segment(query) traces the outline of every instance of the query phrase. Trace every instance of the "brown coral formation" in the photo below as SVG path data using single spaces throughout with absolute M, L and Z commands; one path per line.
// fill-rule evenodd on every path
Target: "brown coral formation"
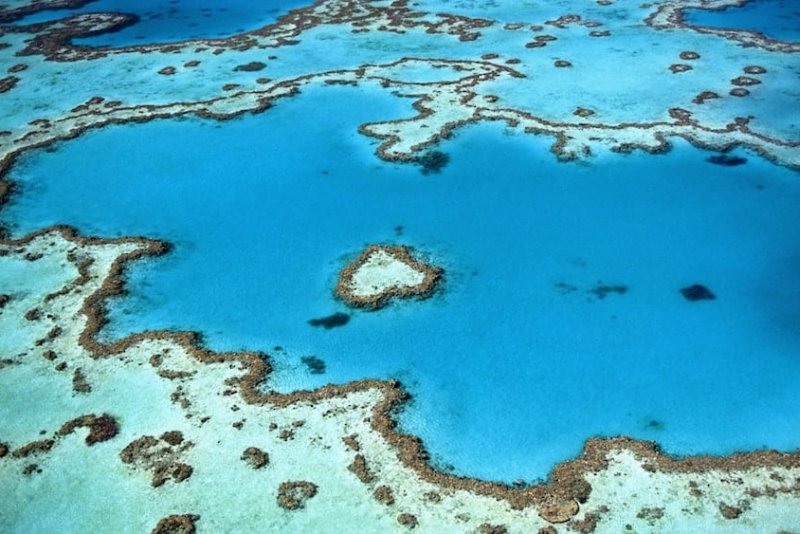
M 34 441 L 14 450 L 12 453 L 12 457 L 17 458 L 26 458 L 32 455 L 42 454 L 50 451 L 55 444 L 55 441 L 51 439 L 46 439 L 44 440 Z
M 347 447 L 352 450 L 356 452 L 360 452 L 360 444 L 357 439 L 357 435 L 354 434 L 343 437 L 342 440 Z
M 241 459 L 250 465 L 254 469 L 260 469 L 269 464 L 269 454 L 256 447 L 247 447 L 241 455 Z
M 663 518 L 664 514 L 664 509 L 660 507 L 642 507 L 639 511 L 636 516 L 637 518 L 646 520 L 650 525 L 654 525 L 657 520 Z
M 161 519 L 151 532 L 151 534 L 194 534 L 196 531 L 195 523 L 200 519 L 200 515 L 190 514 L 184 515 L 171 515 Z
M 745 74 L 758 75 L 763 74 L 767 72 L 767 70 L 763 67 L 756 65 L 750 65 L 745 67 L 744 66 L 743 72 L 747 73 Z
M 741 87 L 737 87 L 730 90 L 729 94 L 736 97 L 745 97 L 749 95 L 750 91 L 746 89 Z
M 564 523 L 570 520 L 578 512 L 579 508 L 578 502 L 575 500 L 567 500 L 569 501 L 556 502 L 552 502 L 539 507 L 539 516 L 543 519 L 551 523 Z
M 739 76 L 731 80 L 731 85 L 742 86 L 750 86 L 757 85 L 761 83 L 761 81 L 755 78 L 748 76 Z
M 586 513 L 583 518 L 579 520 L 575 519 L 571 520 L 568 524 L 571 529 L 582 534 L 589 534 L 594 532 L 601 517 L 601 514 L 609 510 L 605 506 L 594 512 L 591 511 Z
M 82 368 L 76 368 L 73 373 L 73 377 L 72 382 L 73 391 L 77 393 L 90 393 L 92 390 L 92 388 L 81 369 Z
M 672 64 L 669 68 L 671 72 L 675 73 L 679 73 L 686 72 L 693 69 L 694 68 L 690 65 L 686 64 Z
M 712 91 L 703 91 L 697 95 L 693 98 L 692 102 L 696 104 L 702 104 L 709 100 L 716 99 L 720 98 L 720 95 Z
M 180 461 L 184 453 L 194 445 L 190 442 L 183 440 L 182 435 L 178 441 L 175 431 L 166 433 L 159 439 L 152 436 L 143 436 L 128 444 L 120 453 L 120 457 L 123 463 L 131 465 L 135 468 L 150 471 L 152 476 L 151 483 L 152 487 L 160 487 L 167 481 L 171 479 L 176 483 L 182 482 L 190 477 L 193 471 L 193 467 Z
M 253 72 L 259 71 L 264 69 L 267 65 L 265 63 L 257 61 L 253 61 L 245 64 L 238 65 L 233 69 L 234 71 Z
M 307 501 L 316 495 L 318 489 L 315 484 L 307 481 L 288 481 L 280 483 L 277 500 L 279 505 L 286 510 L 296 510 L 304 507 Z
M 579 107 L 572 113 L 575 115 L 579 117 L 585 118 L 593 115 L 596 113 L 592 110 L 587 108 Z
M 741 508 L 729 505 L 725 503 L 720 502 L 718 506 L 720 512 L 722 516 L 726 519 L 735 519 L 739 517 L 743 512 Z
M 430 296 L 441 278 L 443 273 L 443 269 L 422 263 L 414 259 L 409 248 L 403 246 L 369 245 L 358 258 L 345 267 L 340 274 L 335 290 L 337 296 L 352 306 L 376 309 L 385 306 L 392 297 L 404 298 L 413 297 L 424 298 Z M 352 285 L 352 279 L 355 273 L 378 252 L 383 252 L 412 269 L 425 274 L 422 282 L 414 286 L 391 286 L 380 292 L 367 295 L 358 295 L 353 292 Z
M 418 524 L 418 520 L 416 516 L 412 514 L 408 513 L 402 513 L 397 516 L 397 521 L 398 523 L 411 529 L 414 529 Z
M 15 76 L 8 76 L 0 79 L 0 94 L 5 93 L 13 89 L 17 84 L 21 80 Z
M 559 59 L 554 62 L 554 66 L 558 68 L 564 68 L 571 67 L 572 63 L 566 60 Z
M 694 60 L 696 60 L 700 58 L 700 54 L 694 51 L 682 51 L 679 55 L 680 59 L 687 61 Z
M 174 75 L 176 72 L 176 68 L 172 66 L 168 66 L 161 68 L 158 72 L 159 74 L 168 76 L 170 75 Z
M 382 485 L 377 487 L 373 493 L 373 497 L 378 501 L 388 506 L 394 504 L 395 501 L 393 492 L 391 488 L 385 485 Z
M 162 433 L 160 439 L 165 442 L 172 446 L 178 446 L 184 441 L 184 437 L 181 431 L 174 430 Z
M 495 525 L 487 523 L 479 525 L 479 534 L 507 534 L 507 527 L 504 525 Z
M 61 427 L 57 433 L 61 437 L 72 433 L 78 428 L 88 428 L 89 430 L 84 442 L 89 446 L 110 440 L 118 434 L 119 430 L 116 420 L 111 416 L 107 414 L 96 416 L 90 413 L 67 422 Z
M 357 454 L 352 462 L 347 468 L 352 472 L 364 483 L 369 483 L 374 480 L 374 476 L 369 468 L 365 458 L 362 454 Z

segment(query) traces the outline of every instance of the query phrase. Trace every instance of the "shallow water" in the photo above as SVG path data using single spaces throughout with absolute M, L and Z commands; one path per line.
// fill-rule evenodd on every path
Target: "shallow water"
M 795 449 L 800 410 L 794 379 L 800 369 L 800 278 L 800 243 L 791 231 L 800 224 L 798 174 L 741 151 L 748 163 L 730 168 L 706 162 L 711 154 L 680 143 L 667 155 L 602 155 L 584 163 L 558 163 L 548 150 L 552 139 L 515 134 L 492 124 L 470 127 L 439 148 L 451 156 L 442 173 L 423 176 L 415 166 L 383 163 L 372 154 L 377 143 L 356 133 L 360 122 L 412 115 L 410 101 L 363 88 L 311 88 L 266 113 L 221 123 L 186 120 L 111 127 L 24 157 L 9 176 L 22 187 L 12 203 L 0 213 L 18 235 L 54 223 L 68 223 L 93 236 L 143 235 L 165 239 L 177 245 L 172 255 L 132 266 L 129 297 L 112 302 L 110 338 L 145 329 L 171 328 L 201 330 L 211 348 L 268 350 L 278 368 L 269 385 L 282 391 L 369 377 L 399 377 L 416 398 L 400 417 L 403 428 L 424 438 L 438 465 L 465 474 L 509 481 L 544 477 L 554 464 L 574 456 L 588 436 L 626 434 L 659 441 L 671 454 L 722 453 L 764 447 Z M 339 270 L 369 242 L 408 244 L 447 272 L 443 290 L 429 300 L 400 303 L 378 312 L 349 312 L 331 293 Z M 709 286 L 717 300 L 688 302 L 678 290 L 695 282 Z M 328 330 L 307 322 L 336 312 L 353 313 L 348 324 Z M 318 374 L 301 360 L 312 355 L 325 361 L 325 374 Z
M 716 11 L 702 10 L 687 10 L 685 20 L 690 24 L 715 28 L 725 28 L 755 31 L 760 32 L 773 39 L 787 41 L 800 41 L 800 5 L 794 0 L 750 0 L 745 5 Z
M 259 28 L 275 21 L 281 15 L 291 10 L 309 4 L 304 0 L 228 0 L 221 2 L 210 0 L 152 0 L 132 2 L 128 0 L 97 0 L 75 10 L 58 10 L 42 11 L 25 18 L 17 24 L 23 24 L 55 20 L 72 14 L 100 12 L 116 12 L 136 15 L 140 18 L 137 23 L 120 31 L 76 40 L 76 44 L 95 46 L 125 46 L 158 42 L 169 42 L 200 38 L 221 38 Z

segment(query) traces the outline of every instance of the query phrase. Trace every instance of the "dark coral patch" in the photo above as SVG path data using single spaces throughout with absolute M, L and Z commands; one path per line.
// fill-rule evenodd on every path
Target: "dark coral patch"
M 392 505 L 395 501 L 392 489 L 389 486 L 382 485 L 377 487 L 373 493 L 373 497 L 378 501 L 388 506 Z
M 118 424 L 114 418 L 108 414 L 104 414 L 100 416 L 89 414 L 77 418 L 67 422 L 58 430 L 58 435 L 64 436 L 72 433 L 78 428 L 88 428 L 89 432 L 85 439 L 85 443 L 89 446 L 110 440 L 118 434 L 119 430 Z
M 688 301 L 713 300 L 717 297 L 705 286 L 699 284 L 695 284 L 681 289 L 680 292 Z
M 281 483 L 278 490 L 278 496 L 277 498 L 279 506 L 287 510 L 296 510 L 304 507 L 307 501 L 316 495 L 318 489 L 315 484 L 307 481 L 287 481 Z
M 757 85 L 761 83 L 761 81 L 755 78 L 748 76 L 739 76 L 731 80 L 731 84 L 739 86 L 750 86 Z
M 176 431 L 172 431 L 163 434 L 160 440 L 148 435 L 143 436 L 129 443 L 119 454 L 122 462 L 150 472 L 152 476 L 151 483 L 152 487 L 160 487 L 168 480 L 172 479 L 176 483 L 182 482 L 190 477 L 193 472 L 192 466 L 181 462 L 180 458 L 186 451 L 193 446 L 192 442 L 184 441 L 181 434 L 180 442 L 176 439 L 180 433 Z M 158 446 L 161 440 L 167 446 Z M 180 445 L 174 445 L 169 442 L 178 442 Z
M 686 72 L 693 69 L 693 67 L 689 65 L 685 64 L 673 64 L 668 68 L 674 73 L 679 73 Z
M 402 513 L 397 516 L 398 523 L 411 529 L 413 529 L 418 525 L 418 521 L 416 516 L 412 514 L 406 513 Z
M 712 156 L 705 160 L 711 163 L 717 165 L 729 167 L 738 166 L 747 163 L 747 159 L 742 157 L 734 156 L 730 156 L 723 154 Z
M 326 365 L 325 361 L 315 356 L 311 355 L 312 356 L 306 356 L 301 358 L 301 361 L 308 367 L 310 374 L 324 374 L 326 371 Z
M 350 319 L 350 315 L 344 313 L 338 312 L 331 315 L 319 318 L 312 319 L 308 321 L 308 324 L 315 327 L 322 327 L 327 330 L 343 326 L 347 324 Z
M 595 287 L 588 291 L 595 295 L 599 299 L 603 299 L 610 294 L 615 293 L 621 295 L 625 295 L 628 291 L 628 287 L 623 285 L 609 285 L 598 283 Z
M 721 514 L 725 519 L 735 519 L 739 517 L 743 512 L 741 508 L 733 506 L 720 502 L 718 506 Z
M 449 162 L 449 157 L 447 154 L 440 151 L 430 151 L 418 158 L 417 162 L 421 165 L 421 172 L 425 175 L 439 173 Z
M 697 95 L 693 98 L 692 102 L 696 104 L 703 104 L 705 101 L 720 98 L 719 94 L 712 91 L 703 91 Z
M 19 78 L 15 76 L 10 76 L 0 79 L 0 94 L 9 91 L 14 88 L 19 81 Z
M 248 63 L 236 66 L 233 70 L 235 71 L 254 72 L 262 70 L 266 67 L 265 63 L 257 61 L 253 61 Z
M 754 75 L 763 74 L 767 72 L 767 70 L 763 67 L 756 65 L 750 65 L 745 67 L 744 67 L 743 71 L 747 74 L 752 74 Z
M 247 447 L 241 455 L 241 459 L 250 465 L 254 469 L 260 469 L 269 464 L 269 454 L 256 447 Z
M 200 515 L 190 514 L 185 515 L 171 515 L 160 520 L 156 526 L 151 532 L 151 534 L 194 534 L 196 531 L 195 523 L 200 519 Z

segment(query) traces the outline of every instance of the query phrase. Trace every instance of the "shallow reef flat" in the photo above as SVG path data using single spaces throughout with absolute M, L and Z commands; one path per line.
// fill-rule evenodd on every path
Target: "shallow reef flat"
M 126 15 L 86 13 L 38 24 L 2 26 L 0 62 L 10 74 L 1 82 L 4 109 L 0 153 L 7 165 L 10 154 L 106 124 L 187 115 L 227 118 L 249 111 L 263 111 L 279 98 L 293 95 L 310 83 L 360 83 L 375 79 L 393 93 L 414 97 L 419 115 L 362 126 L 362 133 L 382 139 L 379 154 L 386 159 L 411 160 L 426 147 L 450 135 L 459 126 L 478 121 L 501 121 L 524 132 L 554 136 L 553 152 L 565 159 L 584 157 L 599 150 L 628 151 L 639 148 L 654 152 L 669 150 L 669 137 L 683 137 L 704 148 L 749 147 L 780 164 L 798 166 L 797 141 L 791 135 L 794 118 L 774 112 L 776 102 L 798 100 L 793 75 L 798 44 L 779 41 L 752 32 L 701 28 L 684 23 L 683 13 L 688 7 L 721 8 L 734 0 L 705 3 L 672 1 L 654 5 L 625 2 L 590 4 L 586 13 L 563 12 L 573 5 L 557 1 L 541 12 L 520 10 L 519 15 L 536 20 L 497 20 L 445 13 L 431 14 L 416 10 L 406 2 L 347 2 L 328 0 L 289 12 L 273 24 L 228 38 L 98 49 L 70 44 L 72 38 L 111 31 L 136 22 Z M 425 63 L 440 69 L 449 61 L 461 76 L 421 81 L 413 71 L 394 69 L 398 61 Z M 14 20 L 13 10 L 0 11 L 0 20 Z M 640 86 L 647 86 L 647 98 L 641 98 Z
M 507 532 L 676 531 L 702 529 L 727 532 L 790 531 L 797 523 L 796 502 L 800 486 L 800 458 L 771 452 L 677 459 L 660 454 L 653 444 L 621 438 L 589 440 L 580 456 L 555 468 L 547 484 L 518 488 L 444 475 L 428 468 L 423 448 L 413 437 L 396 433 L 390 414 L 407 397 L 396 383 L 368 380 L 281 395 L 258 387 L 269 378 L 269 364 L 258 353 L 213 354 L 200 348 L 191 334 L 145 333 L 109 345 L 95 341 L 105 299 L 122 288 L 119 278 L 128 260 L 166 251 L 160 243 L 141 239 L 98 240 L 79 237 L 67 228 L 53 228 L 0 246 L 0 267 L 5 273 L 23 267 L 28 275 L 3 280 L 4 303 L 0 317 L 2 332 L 25 332 L 24 337 L 3 336 L 1 426 L 0 477 L 5 488 L 0 526 L 6 532 L 104 529 L 142 531 L 189 522 L 201 531 L 300 531 L 339 532 L 343 530 L 451 532 Z
M 800 527 L 800 452 L 752 451 L 720 456 L 669 456 L 656 443 L 623 437 L 587 439 L 581 453 L 556 465 L 544 481 L 505 484 L 452 474 L 432 460 L 421 440 L 399 428 L 396 416 L 411 396 L 397 380 L 365 379 L 307 390 L 277 391 L 271 381 L 274 358 L 263 352 L 211 352 L 200 334 L 165 330 L 137 332 L 112 341 L 103 336 L 113 298 L 125 294 L 127 267 L 170 252 L 171 245 L 148 236 L 105 238 L 85 236 L 64 225 L 13 235 L 15 221 L 6 221 L 12 234 L 0 235 L 0 486 L 7 489 L 0 504 L 0 531 L 303 532 L 383 531 L 460 532 L 797 532 Z M 743 148 L 787 169 L 800 170 L 799 115 L 785 112 L 800 105 L 796 76 L 800 45 L 750 30 L 702 27 L 686 19 L 687 9 L 724 10 L 745 0 L 672 0 L 651 4 L 623 0 L 553 1 L 534 8 L 460 2 L 439 10 L 435 1 L 318 0 L 260 28 L 221 38 L 100 48 L 77 44 L 80 40 L 136 26 L 136 19 L 127 14 L 86 12 L 91 3 L 79 0 L 19 0 L 0 3 L 0 202 L 14 202 L 9 176 L 24 154 L 108 125 L 194 117 L 223 122 L 245 114 L 270 113 L 273 106 L 330 85 L 384 92 L 414 104 L 411 116 L 390 116 L 358 125 L 358 132 L 375 141 L 377 156 L 387 162 L 426 164 L 432 150 L 470 124 L 496 124 L 518 138 L 548 137 L 553 159 L 592 165 L 613 153 L 663 153 L 686 143 L 724 153 Z M 354 259 L 339 284 L 355 305 L 377 306 L 393 296 L 429 296 L 442 271 L 388 244 Z M 27 23 L 25 17 L 53 8 L 82 8 L 83 12 Z M 603 284 L 589 291 L 597 300 L 629 291 L 627 286 Z M 390 279 L 378 280 L 360 268 L 388 263 Z M 324 328 L 342 326 L 350 317 L 344 314 L 313 320 Z M 684 294 L 711 301 L 716 295 L 703 286 L 687 286 Z M 715 164 L 735 166 L 744 158 L 721 155 Z M 309 368 L 324 371 L 324 361 L 308 356 Z

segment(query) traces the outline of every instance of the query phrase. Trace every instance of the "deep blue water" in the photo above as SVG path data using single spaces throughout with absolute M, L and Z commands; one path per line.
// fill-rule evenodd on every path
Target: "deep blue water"
M 74 41 L 79 44 L 95 46 L 121 46 L 159 42 L 170 42 L 198 38 L 223 38 L 234 34 L 259 28 L 275 21 L 281 15 L 292 9 L 310 4 L 309 0 L 228 0 L 221 2 L 214 0 L 96 0 L 77 10 L 65 10 L 43 11 L 25 18 L 18 24 L 24 24 L 58 19 L 72 14 L 94 12 L 116 12 L 134 14 L 140 17 L 139 22 L 118 32 L 110 33 Z
M 692 24 L 717 28 L 729 28 L 754 31 L 760 32 L 773 39 L 788 41 L 800 41 L 800 4 L 795 0 L 751 0 L 743 6 L 728 8 L 722 11 L 696 10 L 686 10 L 686 21 Z
M 764 447 L 796 449 L 800 424 L 800 239 L 790 229 L 800 226 L 800 175 L 740 151 L 748 163 L 730 168 L 706 162 L 709 155 L 682 142 L 668 155 L 602 155 L 587 163 L 558 163 L 548 150 L 552 139 L 504 132 L 497 124 L 468 127 L 442 146 L 452 160 L 440 174 L 422 175 L 416 166 L 383 163 L 372 154 L 377 143 L 356 133 L 358 123 L 411 115 L 410 102 L 365 88 L 312 88 L 264 113 L 222 123 L 181 119 L 107 128 L 23 157 L 9 177 L 20 184 L 19 194 L 0 214 L 17 235 L 54 223 L 71 223 L 88 235 L 142 235 L 166 239 L 177 245 L 171 256 L 135 265 L 130 272 L 130 296 L 112 303 L 110 338 L 143 329 L 173 328 L 201 330 L 212 349 L 267 349 L 278 369 L 269 386 L 282 390 L 369 377 L 399 377 L 416 398 L 400 417 L 404 428 L 422 436 L 440 467 L 450 463 L 458 473 L 506 480 L 543 478 L 556 462 L 575 456 L 588 436 L 626 434 L 658 441 L 672 454 L 719 453 Z M 399 303 L 378 312 L 354 312 L 348 325 L 330 330 L 310 326 L 307 320 L 349 310 L 331 294 L 339 270 L 369 242 L 408 244 L 447 271 L 442 291 L 429 300 Z M 689 303 L 678 290 L 696 282 L 710 287 L 718 300 Z M 312 355 L 326 361 L 326 374 L 312 374 L 300 359 Z M 627 290 L 600 296 L 603 286 L 624 286 Z

